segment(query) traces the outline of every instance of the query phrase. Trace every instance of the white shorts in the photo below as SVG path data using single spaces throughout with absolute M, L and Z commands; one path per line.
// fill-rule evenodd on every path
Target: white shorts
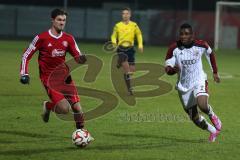
M 178 91 L 179 97 L 184 108 L 184 109 L 188 109 L 192 107 L 197 104 L 197 97 L 202 95 L 209 96 L 208 91 L 208 83 L 206 80 L 204 85 L 204 83 L 202 83 L 197 85 L 190 90 L 186 92 Z

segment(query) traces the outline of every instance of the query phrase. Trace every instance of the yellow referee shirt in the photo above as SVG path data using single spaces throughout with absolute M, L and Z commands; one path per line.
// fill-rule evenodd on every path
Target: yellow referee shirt
M 113 32 L 111 38 L 112 43 L 121 46 L 126 47 L 130 47 L 134 46 L 134 41 L 136 35 L 138 43 L 138 48 L 143 48 L 143 42 L 142 35 L 141 31 L 136 23 L 131 21 L 130 20 L 128 24 L 126 24 L 121 21 L 122 22 L 118 22 L 114 27 Z

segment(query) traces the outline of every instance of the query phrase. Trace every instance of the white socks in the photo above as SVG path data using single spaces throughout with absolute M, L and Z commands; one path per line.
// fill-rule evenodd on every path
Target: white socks
M 204 120 L 206 123 L 208 127 L 207 126 L 207 130 L 211 133 L 216 133 L 216 128 L 207 122 L 207 121 L 201 114 L 199 118 L 200 121 Z
M 216 133 L 217 129 L 216 131 L 216 128 L 207 122 L 206 122 L 208 126 L 207 130 L 211 133 Z

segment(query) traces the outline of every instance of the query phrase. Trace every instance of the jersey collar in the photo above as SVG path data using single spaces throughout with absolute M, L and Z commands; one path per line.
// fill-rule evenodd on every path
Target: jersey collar
M 131 23 L 131 20 L 129 20 L 129 22 L 127 24 L 122 21 L 121 22 L 125 25 L 127 25 Z
M 48 32 L 50 36 L 56 39 L 58 39 L 62 37 L 63 32 L 61 31 L 60 35 L 58 36 L 56 36 L 52 34 L 50 28 Z
M 181 50 L 185 49 L 183 48 L 187 48 L 187 49 L 192 47 L 194 45 L 194 41 L 193 40 L 190 44 L 186 45 L 182 44 L 180 40 L 178 40 L 177 43 L 178 48 Z

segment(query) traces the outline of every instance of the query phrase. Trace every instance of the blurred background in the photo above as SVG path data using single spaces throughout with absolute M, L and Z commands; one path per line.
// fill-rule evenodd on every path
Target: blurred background
M 40 160 L 44 159 L 51 160 L 61 159 L 74 160 L 156 160 L 162 159 L 167 160 L 193 160 L 194 156 L 198 160 L 237 160 L 240 152 L 240 114 L 239 110 L 240 66 L 240 36 L 240 0 L 223 1 L 211 0 L 97 0 L 0 0 L 0 121 L 0 160 Z M 75 129 L 74 124 L 62 121 L 53 114 L 48 124 L 43 124 L 40 115 L 42 109 L 41 105 L 43 101 L 48 99 L 46 92 L 39 79 L 39 67 L 37 61 L 39 54 L 35 53 L 29 65 L 29 71 L 31 79 L 30 85 L 23 85 L 19 83 L 19 69 L 23 52 L 35 35 L 48 30 L 51 24 L 50 13 L 56 7 L 65 8 L 69 14 L 67 22 L 66 31 L 75 36 L 82 52 L 90 56 L 95 56 L 102 64 L 101 68 L 93 66 L 94 72 L 86 65 L 80 66 L 71 73 L 76 85 L 82 88 L 79 92 L 84 112 L 92 113 L 96 109 L 102 116 L 86 122 L 86 127 L 97 140 L 84 150 L 77 149 L 72 145 L 70 136 Z M 177 39 L 178 27 L 184 22 L 190 22 L 193 26 L 197 37 L 209 41 L 212 48 L 221 48 L 216 51 L 216 56 L 221 83 L 215 84 L 212 77 L 212 71 L 206 59 L 202 57 L 204 69 L 208 75 L 210 98 L 210 103 L 223 122 L 223 129 L 215 145 L 207 142 L 208 133 L 200 130 L 191 123 L 184 112 L 174 87 L 178 75 L 168 76 L 164 72 L 165 57 L 168 45 Z M 114 51 L 104 48 L 105 42 L 109 41 L 114 24 L 121 20 L 121 8 L 128 6 L 133 10 L 133 20 L 138 23 L 142 31 L 145 45 L 143 54 L 136 54 L 136 64 L 137 71 L 133 76 L 134 90 L 147 97 L 136 96 L 136 106 L 130 106 L 128 98 L 121 96 L 116 88 L 116 83 L 121 84 L 121 80 L 114 82 L 116 78 L 116 68 Z M 108 95 L 106 103 L 99 98 L 104 96 L 98 93 L 104 93 Z M 159 89 L 158 96 L 151 96 L 154 89 Z M 95 79 L 88 79 L 85 73 L 90 73 Z M 167 93 L 169 87 L 165 83 L 171 84 L 173 89 Z M 66 60 L 72 60 L 71 55 L 67 54 Z M 110 113 L 102 115 L 106 111 Z M 143 76 L 147 79 L 142 81 Z M 114 110 L 109 111 L 107 107 Z
M 23 39 L 30 38 L 39 33 L 48 29 L 50 25 L 50 14 L 51 10 L 57 7 L 63 8 L 67 10 L 69 14 L 66 31 L 73 34 L 78 39 L 82 41 L 86 41 L 103 42 L 109 40 L 114 24 L 121 20 L 121 9 L 124 7 L 130 7 L 133 11 L 132 19 L 138 23 L 143 33 L 144 39 L 144 43 L 148 45 L 158 45 L 165 46 L 177 39 L 178 29 L 181 23 L 188 22 L 192 24 L 196 33 L 197 38 L 203 39 L 208 41 L 213 47 L 215 38 L 215 48 L 229 48 L 240 48 L 240 5 L 222 5 L 219 11 L 219 21 L 216 22 L 216 4 L 218 0 L 139 0 L 123 0 L 119 1 L 113 0 L 32 0 L 0 0 L 0 39 Z M 240 3 L 240 0 L 231 0 L 231 2 L 236 2 Z

